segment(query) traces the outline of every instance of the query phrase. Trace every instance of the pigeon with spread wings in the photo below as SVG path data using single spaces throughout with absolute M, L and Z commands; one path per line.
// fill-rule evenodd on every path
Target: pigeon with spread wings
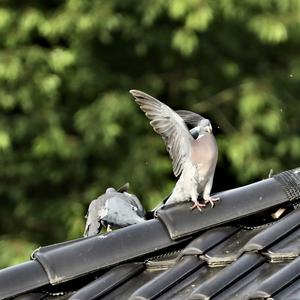
M 205 205 L 198 202 L 198 196 L 202 194 L 205 203 L 209 203 L 213 206 L 215 201 L 219 200 L 219 198 L 210 196 L 218 154 L 217 145 L 212 130 L 210 121 L 195 113 L 183 110 L 176 112 L 169 107 L 153 97 L 143 92 L 136 90 L 131 90 L 130 93 L 132 94 L 142 110 L 150 120 L 150 124 L 157 133 L 161 135 L 166 145 L 167 150 L 171 156 L 174 175 L 179 178 L 170 196 L 166 202 L 168 204 L 189 200 L 194 202 L 192 209 L 197 208 L 201 211 L 201 207 Z M 190 131 L 187 125 L 191 127 Z

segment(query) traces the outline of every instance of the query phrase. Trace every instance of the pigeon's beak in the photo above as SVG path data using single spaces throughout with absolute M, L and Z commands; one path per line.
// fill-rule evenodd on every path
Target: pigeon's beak
M 204 127 L 205 132 L 208 132 L 210 135 L 212 132 L 212 126 L 210 125 Z

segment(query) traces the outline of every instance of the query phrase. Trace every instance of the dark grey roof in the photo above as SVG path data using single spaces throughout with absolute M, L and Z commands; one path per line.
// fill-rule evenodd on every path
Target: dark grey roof
M 273 178 L 265 180 L 239 188 L 219 193 L 222 200 L 214 209 L 208 208 L 203 212 L 189 210 L 190 203 L 181 204 L 163 208 L 158 213 L 155 219 L 114 231 L 108 234 L 91 237 L 40 248 L 33 255 L 33 260 L 16 266 L 0 270 L 0 299 L 16 297 L 20 300 L 47 299 L 218 299 L 296 299 L 300 292 L 300 208 L 296 208 L 300 197 L 300 173 L 298 168 L 277 175 Z M 270 215 L 279 208 L 285 208 L 285 216 L 276 221 Z

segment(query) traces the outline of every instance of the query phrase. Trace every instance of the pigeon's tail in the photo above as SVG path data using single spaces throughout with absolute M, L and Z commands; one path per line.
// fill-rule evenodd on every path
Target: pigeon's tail
M 98 209 L 97 205 L 98 203 L 97 201 L 99 200 L 94 200 L 90 203 L 86 219 L 86 224 L 83 236 L 85 237 L 97 235 L 101 230 L 102 225 L 101 222 L 101 221 L 98 215 Z
M 137 216 L 137 218 L 135 220 L 135 224 L 137 224 L 142 223 L 146 221 L 145 218 L 144 218 Z
M 130 186 L 129 182 L 126 182 L 126 183 L 117 189 L 117 192 L 123 193 L 124 192 L 128 192 Z
M 171 192 L 160 202 L 151 210 L 146 213 L 146 218 L 147 220 L 152 219 L 156 216 L 156 214 L 157 210 L 158 210 L 164 206 L 166 202 L 169 198 L 171 196 L 172 192 Z
M 96 225 L 95 222 L 93 222 L 89 224 L 87 222 L 83 236 L 86 237 L 97 235 L 101 230 L 101 226 L 99 222 L 98 221 Z
M 180 202 L 182 202 L 189 199 L 189 194 L 188 196 L 185 192 L 184 194 L 181 189 L 178 189 L 178 182 L 179 182 L 178 180 L 172 192 L 165 198 L 163 203 L 166 205 L 174 204 Z M 181 179 L 180 177 L 179 181 Z

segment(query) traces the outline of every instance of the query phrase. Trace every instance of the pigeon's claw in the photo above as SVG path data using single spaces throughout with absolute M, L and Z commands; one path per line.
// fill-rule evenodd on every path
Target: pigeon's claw
M 212 208 L 214 207 L 215 203 L 216 202 L 220 200 L 220 197 L 216 197 L 208 196 L 209 197 L 205 197 L 204 200 L 205 204 L 210 203 Z
M 204 207 L 207 205 L 203 204 L 202 204 L 197 201 L 198 202 L 194 202 L 193 207 L 192 205 L 190 209 L 193 210 L 196 208 L 201 212 L 202 212 L 202 207 Z

